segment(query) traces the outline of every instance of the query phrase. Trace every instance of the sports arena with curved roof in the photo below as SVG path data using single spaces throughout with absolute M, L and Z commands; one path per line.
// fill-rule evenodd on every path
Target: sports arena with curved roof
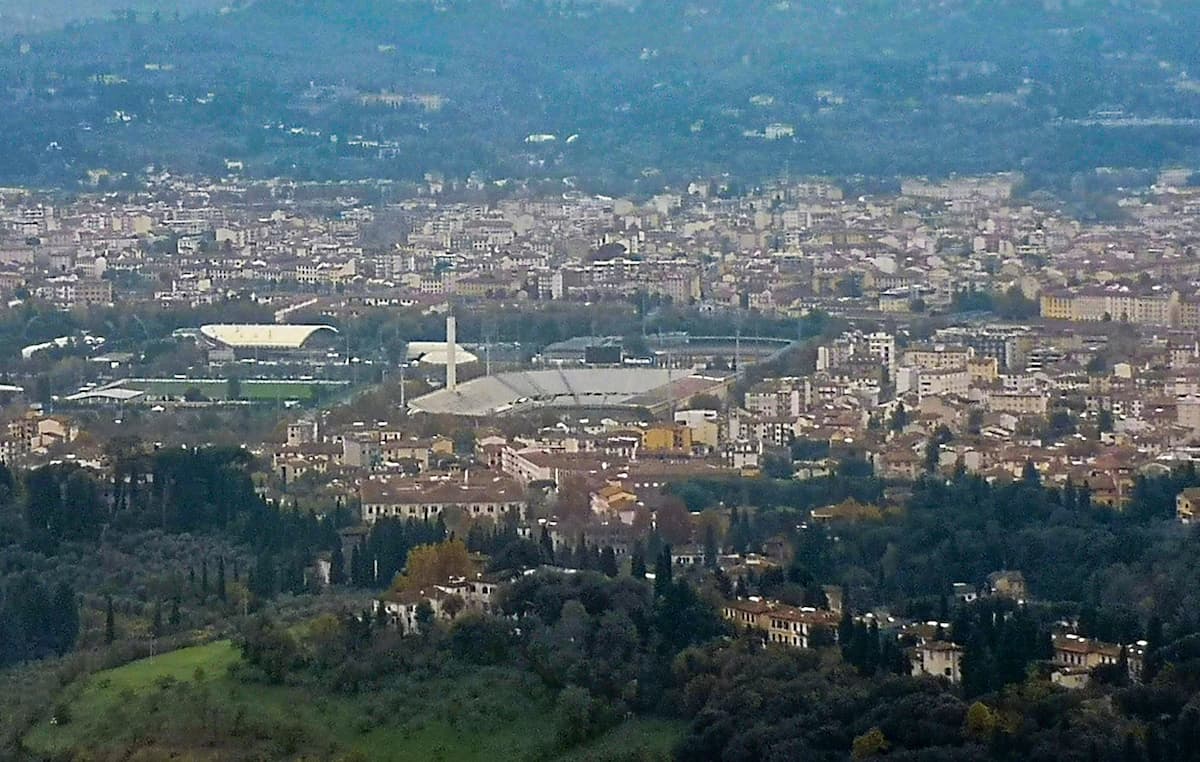
M 699 393 L 723 391 L 728 379 L 702 376 L 685 371 L 650 368 L 557 369 L 520 371 L 481 377 L 458 385 L 455 389 L 443 388 L 411 401 L 409 407 L 416 412 L 459 415 L 476 417 L 509 413 L 537 407 L 604 409 L 653 409 L 673 401 L 680 402 Z
M 449 350 L 446 342 L 426 341 L 409 341 L 406 348 L 406 359 L 430 365 L 447 365 L 449 361 Z M 478 357 L 464 348 L 461 344 L 456 344 L 455 361 L 459 364 L 467 364 L 478 361 Z
M 219 345 L 234 349 L 299 350 L 316 334 L 326 331 L 338 334 L 337 328 L 326 325 L 298 324 L 209 324 L 200 327 L 201 336 Z

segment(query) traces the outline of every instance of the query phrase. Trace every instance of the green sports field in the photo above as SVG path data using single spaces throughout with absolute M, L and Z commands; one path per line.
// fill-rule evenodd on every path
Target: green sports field
M 350 386 L 345 382 L 336 382 L 305 380 L 271 380 L 249 379 L 240 381 L 240 399 L 259 402 L 285 400 L 311 401 L 319 389 L 322 394 L 334 394 Z M 189 389 L 197 389 L 208 400 L 226 401 L 229 388 L 228 381 L 221 379 L 130 379 L 121 386 L 144 391 L 150 396 L 160 397 L 182 398 Z

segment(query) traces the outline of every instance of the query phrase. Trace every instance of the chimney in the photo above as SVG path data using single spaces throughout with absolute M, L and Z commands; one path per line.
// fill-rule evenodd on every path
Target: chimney
M 452 315 L 447 317 L 446 326 L 447 345 L 446 388 L 451 391 L 455 391 L 457 386 L 456 369 L 456 318 Z

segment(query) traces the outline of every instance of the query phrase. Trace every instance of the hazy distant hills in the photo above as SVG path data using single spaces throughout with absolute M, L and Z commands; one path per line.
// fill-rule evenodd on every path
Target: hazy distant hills
M 76 182 L 90 171 L 136 172 L 147 164 L 219 173 L 230 159 L 255 176 L 420 178 L 426 172 L 494 177 L 565 177 L 607 188 L 654 187 L 701 173 L 751 180 L 782 172 L 878 175 L 1017 170 L 1048 181 L 1097 166 L 1153 167 L 1166 163 L 1195 163 L 1200 153 L 1200 4 L 951 0 L 659 0 L 633 3 L 580 0 L 261 0 L 235 12 L 116 20 L 82 25 L 0 46 L 0 69 L 10 86 L 0 93 L 0 129 L 14 138 L 0 145 L 0 182 Z M 185 11 L 206 5 L 205 0 L 176 0 Z
M 0 0 L 0 37 L 14 33 L 25 33 L 57 28 L 66 23 L 107 18 L 116 12 L 133 11 L 140 14 L 150 14 L 156 11 L 163 17 L 173 17 L 175 13 L 184 14 L 214 10 L 231 4 L 222 0 Z

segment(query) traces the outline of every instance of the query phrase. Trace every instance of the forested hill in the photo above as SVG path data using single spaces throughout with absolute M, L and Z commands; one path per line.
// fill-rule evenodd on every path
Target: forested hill
M 1042 183 L 1098 166 L 1155 166 L 1196 161 L 1200 114 L 1199 54 L 1192 32 L 1200 27 L 1200 8 L 1194 3 L 867 0 L 837 4 L 810 0 L 659 0 L 635 3 L 533 0 L 261 0 L 235 11 L 182 18 L 137 14 L 39 36 L 16 36 L 0 48 L 0 72 L 9 86 L 0 95 L 0 130 L 13 137 L 0 147 L 0 183 L 74 183 L 94 169 L 136 173 L 148 164 L 219 174 L 233 158 L 255 176 L 419 178 L 431 170 L 460 178 L 476 170 L 489 177 L 578 177 L 582 183 L 611 190 L 651 189 L 695 175 L 728 173 L 747 182 L 782 172 L 885 176 L 1022 169 Z M 364 96 L 383 92 L 402 97 L 385 102 Z
M 67 24 L 132 12 L 171 17 L 202 11 L 213 11 L 223 6 L 237 3 L 224 3 L 219 0 L 0 0 L 0 38 L 13 34 L 21 34 L 57 28 Z

